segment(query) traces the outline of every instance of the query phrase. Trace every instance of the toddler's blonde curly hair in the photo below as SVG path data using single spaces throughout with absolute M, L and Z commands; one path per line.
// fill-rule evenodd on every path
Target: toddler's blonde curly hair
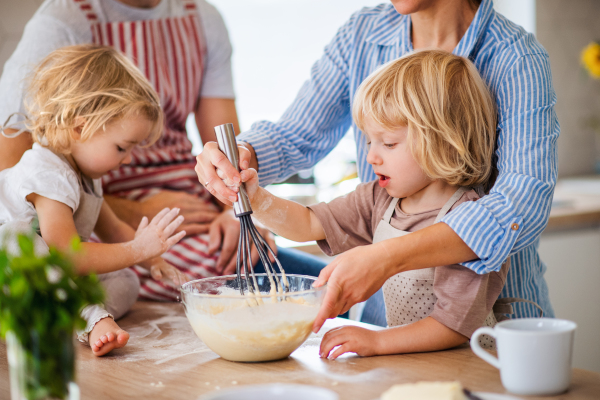
M 163 116 L 158 95 L 151 85 L 135 65 L 122 54 L 110 47 L 94 45 L 76 45 L 55 50 L 42 60 L 29 79 L 25 104 L 27 115 L 26 127 L 31 132 L 33 140 L 59 153 L 68 154 L 73 140 L 73 130 L 81 126 L 81 141 L 85 141 L 115 120 L 134 115 L 143 116 L 153 123 L 153 127 L 144 145 L 152 145 L 160 136 L 163 129 Z
M 386 64 L 367 77 L 360 86 L 354 98 L 352 113 L 358 128 L 364 131 L 366 117 L 370 118 L 379 125 L 391 130 L 408 126 L 408 141 L 413 157 L 427 176 L 433 179 L 441 179 L 452 185 L 476 187 L 481 185 L 487 190 L 493 177 L 493 158 L 495 146 L 497 115 L 495 105 L 489 91 L 472 62 L 465 58 L 440 50 L 424 50 L 409 54 Z

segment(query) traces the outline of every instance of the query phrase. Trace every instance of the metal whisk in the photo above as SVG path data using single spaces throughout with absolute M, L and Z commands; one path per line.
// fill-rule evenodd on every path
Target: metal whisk
M 243 268 L 248 291 L 253 294 L 260 293 L 258 284 L 251 261 L 251 247 L 254 243 L 269 279 L 272 292 L 278 293 L 289 291 L 289 286 L 281 264 L 268 244 L 255 227 L 251 217 L 252 210 L 244 183 L 239 186 L 238 201 L 233 204 L 235 215 L 240 221 L 241 227 L 236 264 L 236 270 L 240 293 L 244 295 L 241 272 Z M 239 171 L 239 154 L 233 125 L 229 123 L 214 127 L 219 148 Z M 278 280 L 274 265 L 269 258 L 269 254 L 273 256 L 281 275 Z

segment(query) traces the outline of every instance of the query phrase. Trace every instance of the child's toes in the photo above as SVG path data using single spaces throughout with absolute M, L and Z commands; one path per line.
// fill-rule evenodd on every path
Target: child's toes
M 122 347 L 126 345 L 128 341 L 130 336 L 129 333 L 123 330 L 120 330 L 116 332 L 117 336 L 117 348 Z
M 104 344 L 105 342 L 105 344 L 109 342 L 109 340 L 107 336 L 108 335 L 102 335 L 100 339 Z
M 116 335 L 112 332 L 108 332 L 105 336 L 107 337 L 108 342 L 112 342 L 116 339 Z

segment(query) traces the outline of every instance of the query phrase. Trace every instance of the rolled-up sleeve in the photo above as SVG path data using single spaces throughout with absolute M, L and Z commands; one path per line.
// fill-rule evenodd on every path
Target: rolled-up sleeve
M 534 243 L 547 224 L 557 175 L 557 153 L 556 144 L 560 129 L 555 112 L 556 95 L 553 88 L 549 62 L 547 54 L 529 54 L 516 58 L 510 65 L 495 93 L 499 117 L 497 148 L 496 152 L 498 176 L 489 194 L 477 201 L 465 203 L 443 219 L 477 255 L 479 259 L 461 264 L 478 273 L 486 273 L 500 270 L 502 264 L 509 256 Z
M 334 148 L 351 126 L 351 120 L 349 94 L 349 45 L 353 21 L 352 19 L 341 28 L 333 39 L 325 48 L 323 56 L 312 66 L 310 79 L 304 83 L 294 101 L 277 122 L 261 121 L 253 124 L 250 130 L 241 134 L 237 140 L 248 142 L 255 150 L 259 167 L 259 179 L 261 186 L 271 183 L 281 181 L 296 172 L 313 166 Z

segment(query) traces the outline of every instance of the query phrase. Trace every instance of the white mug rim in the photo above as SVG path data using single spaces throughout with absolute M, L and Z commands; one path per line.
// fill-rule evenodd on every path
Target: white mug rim
M 509 333 L 521 335 L 553 335 L 573 332 L 577 328 L 577 324 L 571 320 L 552 318 L 520 318 L 518 319 L 511 319 L 500 322 L 494 328 Z M 566 325 L 556 330 L 539 330 L 517 329 L 508 327 L 508 325 L 515 325 L 520 323 L 535 322 L 541 322 L 544 321 L 549 321 L 563 323 Z

